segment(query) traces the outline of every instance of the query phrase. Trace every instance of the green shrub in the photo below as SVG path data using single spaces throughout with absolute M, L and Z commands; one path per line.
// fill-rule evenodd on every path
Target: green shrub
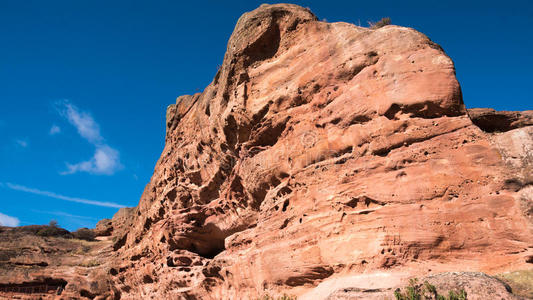
M 54 236 L 58 236 L 62 235 L 58 228 L 48 226 L 44 228 L 43 228 L 37 232 L 38 237 L 39 236 L 46 237 Z
M 56 236 L 61 236 L 65 237 L 70 235 L 70 232 L 67 230 L 59 227 L 57 221 L 53 220 L 51 220 L 48 225 L 42 225 L 40 229 L 36 232 L 36 235 L 44 237 L 49 237 L 53 236 L 58 237 Z
M 372 29 L 376 29 L 389 25 L 391 25 L 391 19 L 388 17 L 384 17 L 379 21 L 375 23 L 371 22 L 369 22 L 370 28 Z
M 426 280 L 423 284 L 419 284 L 417 279 L 415 278 L 410 280 L 409 285 L 405 288 L 405 292 L 403 292 L 398 288 L 394 293 L 395 299 L 398 300 L 467 300 L 467 293 L 463 289 L 458 292 L 454 291 L 449 291 L 448 297 L 438 294 L 435 286 L 430 284 Z
M 71 233 L 73 237 L 73 238 L 89 241 L 94 241 L 96 236 L 92 229 L 85 228 L 81 228 Z
M 447 299 L 450 300 L 466 300 L 467 298 L 466 292 L 463 290 L 462 290 L 458 292 L 453 291 L 449 291 L 449 295 Z

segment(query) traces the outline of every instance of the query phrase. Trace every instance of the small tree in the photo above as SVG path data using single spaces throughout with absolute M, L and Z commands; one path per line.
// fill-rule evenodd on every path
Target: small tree
M 58 227 L 58 222 L 55 220 L 50 220 L 49 224 L 48 226 L 56 228 Z

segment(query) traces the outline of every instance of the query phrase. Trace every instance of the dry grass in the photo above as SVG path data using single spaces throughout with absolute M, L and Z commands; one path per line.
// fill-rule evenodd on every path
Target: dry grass
M 85 245 L 81 245 L 80 247 L 76 248 L 77 249 L 73 251 L 74 254 L 79 255 L 84 255 L 90 252 L 91 248 L 90 247 Z
M 391 19 L 388 17 L 384 17 L 380 21 L 373 23 L 375 22 L 369 22 L 370 28 L 372 29 L 376 29 L 389 25 L 391 25 Z
M 88 260 L 90 261 L 85 261 L 79 264 L 79 266 L 89 268 L 91 267 L 95 267 L 100 265 L 102 264 L 98 261 L 96 260 Z
M 290 296 L 285 294 L 282 296 L 274 297 L 269 295 L 265 295 L 258 299 L 259 300 L 297 300 L 297 297 L 293 296 Z
M 524 270 L 505 273 L 494 276 L 506 283 L 512 288 L 513 294 L 531 299 L 533 299 L 533 269 L 529 270 Z

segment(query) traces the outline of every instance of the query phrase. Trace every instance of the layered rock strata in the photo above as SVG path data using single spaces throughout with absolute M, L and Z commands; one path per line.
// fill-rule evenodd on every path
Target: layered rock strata
M 329 284 L 331 297 L 342 287 L 361 289 L 368 288 L 347 280 L 355 276 L 395 275 L 387 291 L 412 277 L 450 271 L 481 271 L 490 273 L 531 267 L 533 251 L 532 221 L 533 179 L 532 171 L 533 127 L 523 116 L 505 114 L 508 121 L 494 126 L 489 113 L 465 109 L 453 62 L 436 43 L 413 29 L 390 25 L 373 30 L 346 23 L 322 23 L 307 9 L 290 4 L 265 5 L 241 16 L 231 36 L 222 65 L 211 84 L 202 93 L 182 96 L 167 109 L 166 144 L 137 208 L 122 211 L 115 219 L 98 224 L 102 235 L 114 235 L 113 251 L 104 267 L 113 288 L 102 296 L 129 299 L 254 299 L 265 294 L 318 295 L 315 299 L 330 297 L 318 289 Z

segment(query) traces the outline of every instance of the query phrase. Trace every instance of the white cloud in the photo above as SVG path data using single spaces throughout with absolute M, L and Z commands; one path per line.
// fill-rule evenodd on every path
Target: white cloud
M 60 133 L 61 132 L 61 128 L 58 126 L 54 124 L 50 129 L 49 132 L 50 135 L 55 135 Z
M 95 146 L 95 152 L 92 159 L 73 164 L 67 163 L 67 170 L 60 173 L 64 175 L 80 172 L 85 172 L 100 175 L 111 175 L 122 168 L 120 161 L 120 155 L 118 151 L 105 143 L 105 139 L 100 135 L 100 126 L 92 117 L 90 113 L 82 111 L 68 101 L 63 101 L 58 103 L 58 110 L 62 116 L 66 118 L 77 130 L 79 135 Z
M 2 213 L 0 213 L 0 226 L 6 226 L 13 227 L 18 226 L 20 222 L 18 218 L 9 216 Z
M 105 202 L 86 199 L 66 196 L 47 191 L 45 191 L 16 184 L 9 183 L 5 183 L 5 186 L 10 189 L 24 192 L 34 194 L 66 201 L 79 203 L 98 206 L 118 208 L 122 208 L 126 206 L 111 202 Z
M 17 145 L 23 148 L 24 148 L 28 147 L 29 143 L 26 139 L 17 139 L 16 141 Z
M 82 171 L 83 172 L 87 172 L 93 174 L 99 174 L 110 175 L 123 167 L 120 163 L 118 151 L 106 145 L 102 146 L 98 146 L 92 159 L 88 161 L 84 161 L 76 164 L 67 164 L 68 170 L 61 173 L 63 175 L 71 174 Z
M 63 101 L 60 107 L 60 114 L 66 118 L 77 130 L 80 135 L 91 143 L 96 144 L 100 143 L 104 140 L 100 134 L 100 130 L 99 126 L 88 112 L 84 112 L 79 110 L 76 106 L 67 101 Z

